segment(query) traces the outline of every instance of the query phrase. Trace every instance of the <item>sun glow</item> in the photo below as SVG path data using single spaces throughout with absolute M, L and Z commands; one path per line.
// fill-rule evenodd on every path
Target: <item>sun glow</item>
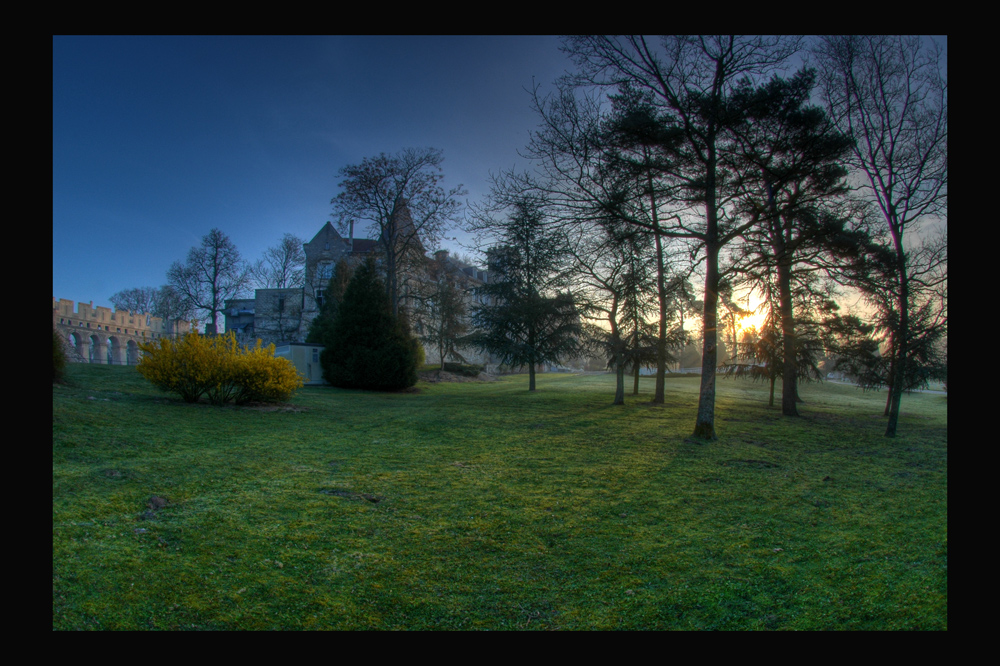
M 768 314 L 768 310 L 767 305 L 753 295 L 745 297 L 738 300 L 741 307 L 751 310 L 751 314 L 740 318 L 736 321 L 736 325 L 738 338 L 742 338 L 745 331 L 752 328 L 759 332 Z
M 738 335 L 742 336 L 745 331 L 752 328 L 759 332 L 763 324 L 766 317 L 766 312 L 761 311 L 741 318 L 736 322 Z

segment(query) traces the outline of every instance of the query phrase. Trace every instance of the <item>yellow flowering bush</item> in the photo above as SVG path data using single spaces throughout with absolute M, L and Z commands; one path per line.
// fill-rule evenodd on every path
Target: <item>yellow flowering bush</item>
M 232 401 L 242 405 L 248 402 L 282 402 L 288 400 L 303 383 L 302 376 L 288 359 L 274 357 L 274 344 L 263 348 L 259 339 L 253 348 L 240 345 L 231 332 L 223 336 L 209 337 L 191 334 L 175 340 L 165 338 L 141 344 L 142 357 L 137 369 L 150 382 L 165 391 L 179 393 L 186 402 L 195 402 L 205 395 L 214 405 Z
M 240 353 L 233 355 L 231 369 L 232 381 L 238 388 L 233 398 L 238 405 L 248 402 L 286 402 L 303 383 L 303 378 L 292 362 L 287 359 L 274 357 L 274 344 L 262 347 L 259 338 L 254 348 L 245 347 Z

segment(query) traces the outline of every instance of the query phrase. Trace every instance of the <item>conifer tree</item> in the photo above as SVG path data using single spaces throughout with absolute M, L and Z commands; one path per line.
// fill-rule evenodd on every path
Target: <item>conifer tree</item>
M 344 258 L 338 262 L 323 294 L 323 302 L 319 313 L 311 323 L 305 342 L 318 343 L 322 342 L 336 317 L 339 305 L 354 274 L 354 269 L 349 260 Z
M 529 366 L 529 391 L 535 391 L 535 374 L 537 366 L 546 363 L 556 363 L 580 353 L 581 326 L 579 313 L 572 294 L 559 291 L 568 285 L 568 249 L 565 237 L 558 230 L 547 227 L 543 214 L 536 202 L 522 199 L 514 203 L 507 218 L 496 222 L 492 228 L 500 243 L 488 251 L 491 280 L 477 290 L 487 301 L 474 310 L 473 323 L 478 332 L 468 338 L 471 345 L 498 358 L 502 364 L 517 368 Z
M 416 384 L 419 358 L 419 343 L 411 336 L 404 320 L 392 314 L 392 305 L 374 259 L 370 258 L 359 267 L 347 287 L 334 320 L 323 340 L 325 348 L 320 357 L 325 379 L 335 387 L 389 391 L 405 389 Z

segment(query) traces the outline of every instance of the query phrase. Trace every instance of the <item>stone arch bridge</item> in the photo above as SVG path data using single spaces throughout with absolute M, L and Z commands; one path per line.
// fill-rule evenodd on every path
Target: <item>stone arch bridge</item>
M 94 307 L 92 300 L 89 304 L 79 303 L 76 309 L 72 300 L 53 298 L 53 326 L 65 343 L 68 360 L 72 362 L 124 365 L 137 365 L 141 354 L 138 345 L 144 342 L 192 331 L 196 323 L 182 320 L 167 322 L 145 313 L 134 313 L 127 311 L 115 311 L 103 306 Z

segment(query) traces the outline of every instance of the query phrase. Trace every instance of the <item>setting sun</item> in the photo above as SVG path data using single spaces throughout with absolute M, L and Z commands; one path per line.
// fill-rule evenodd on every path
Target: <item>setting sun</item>
M 737 335 L 741 338 L 746 330 L 753 328 L 759 332 L 768 314 L 768 306 L 764 301 L 758 298 L 756 294 L 751 294 L 735 300 L 743 308 L 751 311 L 751 314 L 740 318 L 736 321 Z
M 752 328 L 759 332 L 767 315 L 767 312 L 765 308 L 758 308 L 758 311 L 750 315 L 740 318 L 737 322 L 737 328 L 739 336 L 742 336 L 745 331 Z

